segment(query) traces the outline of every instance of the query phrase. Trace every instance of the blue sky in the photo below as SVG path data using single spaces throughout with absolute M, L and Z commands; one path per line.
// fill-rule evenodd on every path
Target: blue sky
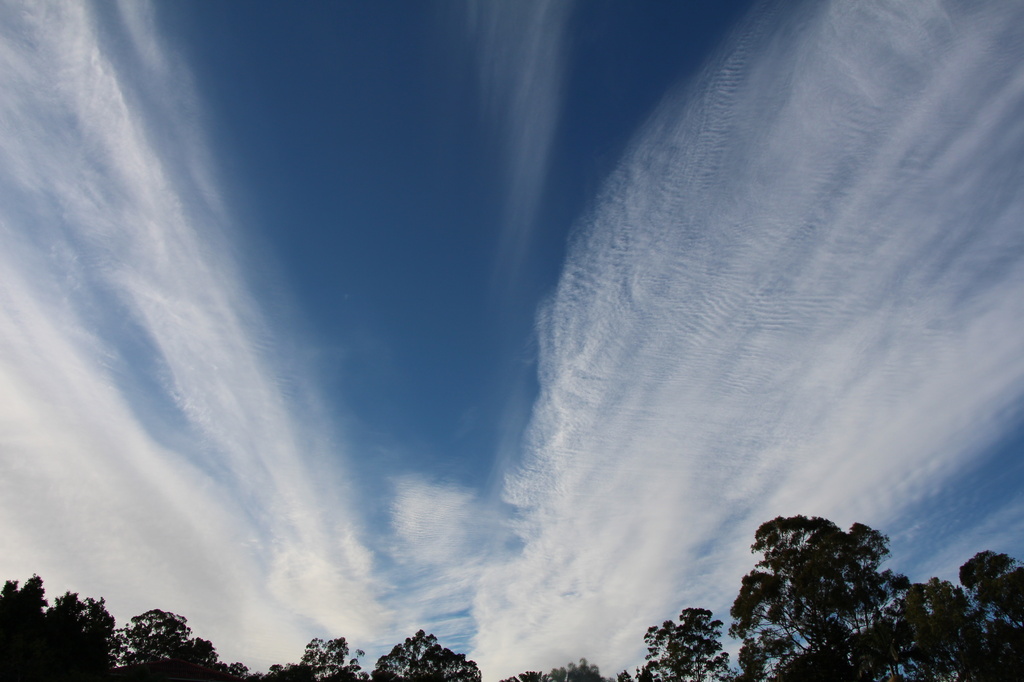
M 692 605 L 712 608 L 722 619 L 752 559 L 747 549 L 757 524 L 783 513 L 865 522 L 891 535 L 895 567 L 917 580 L 946 576 L 982 548 L 1024 556 L 1024 414 L 1024 10 L 1003 2 L 872 2 L 506 3 L 80 3 L 4 2 L 0 8 L 0 462 L 0 569 L 5 580 L 41 574 L 50 591 L 103 595 L 120 622 L 151 607 L 179 612 L 227 658 L 259 667 L 296 660 L 312 636 L 343 636 L 373 658 L 421 627 L 477 660 L 488 680 L 586 657 L 608 674 L 642 661 L 644 629 Z

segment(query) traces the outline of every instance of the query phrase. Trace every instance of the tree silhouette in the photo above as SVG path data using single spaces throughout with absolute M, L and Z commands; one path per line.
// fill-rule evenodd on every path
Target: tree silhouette
M 521 673 L 513 677 L 504 679 L 500 682 L 550 682 L 550 678 L 544 673 L 537 671 L 526 671 L 528 672 Z
M 598 666 L 588 662 L 586 658 L 580 658 L 578 664 L 571 662 L 565 666 L 553 669 L 549 672 L 548 677 L 551 682 L 606 682 L 601 675 Z
M 961 587 L 933 577 L 927 583 L 911 585 L 907 598 L 907 619 L 914 630 L 914 668 L 921 679 L 969 680 L 973 682 L 992 682 L 1024 679 L 1024 566 L 1007 555 L 987 551 L 976 554 L 962 566 L 959 572 Z
M 130 624 L 116 631 L 115 636 L 117 659 L 120 665 L 130 665 L 168 658 L 173 658 L 208 667 L 218 667 L 219 658 L 213 644 L 208 640 L 190 636 L 192 632 L 185 617 L 158 609 L 154 609 L 131 618 Z
M 712 619 L 712 611 L 698 608 L 686 608 L 681 612 L 678 624 L 667 620 L 660 627 L 650 626 L 644 638 L 648 648 L 646 668 L 655 682 L 669 681 L 692 682 L 713 682 L 727 679 L 729 671 L 728 654 L 723 652 L 720 640 L 722 621 Z
M 909 643 L 901 617 L 903 597 L 910 582 L 904 577 L 879 567 L 888 554 L 887 537 L 861 524 L 854 524 L 847 533 L 826 519 L 798 516 L 787 518 L 780 517 L 759 526 L 751 550 L 764 556 L 743 579 L 741 589 L 731 610 L 734 621 L 729 634 L 744 639 L 739 658 L 743 680 L 772 679 L 828 681 L 870 679 L 901 673 Z
M 390 653 L 378 659 L 372 675 L 372 680 L 383 681 L 400 680 L 412 682 L 480 682 L 481 677 L 477 664 L 471 660 L 466 660 L 465 654 L 457 654 L 439 645 L 435 636 L 426 634 L 420 629 L 413 637 L 406 639 L 404 643 L 395 646 Z
M 984 663 L 979 672 L 991 679 L 1024 680 L 1024 565 L 1007 555 L 985 551 L 977 554 L 965 563 L 960 569 L 959 578 L 982 622 L 982 640 L 981 645 L 984 655 Z
M 647 662 L 632 676 L 623 670 L 614 682 L 825 682 L 1012 682 L 1024 682 L 1024 567 L 1019 560 L 990 551 L 979 552 L 960 568 L 959 586 L 936 578 L 911 586 L 906 578 L 881 567 L 889 553 L 887 537 L 859 523 L 844 532 L 828 519 L 797 516 L 770 520 L 758 528 L 751 549 L 762 556 L 743 581 L 732 608 L 731 634 L 744 640 L 738 656 L 740 671 L 733 676 L 720 641 L 721 624 L 707 609 L 683 608 L 678 619 L 647 628 Z M 371 675 L 362 671 L 345 638 L 310 640 L 298 664 L 272 665 L 268 674 L 250 673 L 242 663 L 223 664 L 210 641 L 193 636 L 184 616 L 153 609 L 135 617 L 118 631 L 103 602 L 68 592 L 47 604 L 42 579 L 36 575 L 23 582 L 7 581 L 0 592 L 0 682 L 101 682 L 111 664 L 133 665 L 171 657 L 262 682 L 481 682 L 476 663 L 443 647 L 422 629 L 379 659 Z M 584 658 L 547 672 L 525 672 L 502 682 L 613 682 L 601 676 L 598 667 Z M 128 679 L 155 674 L 141 666 L 128 672 Z
M 54 600 L 52 607 L 46 602 L 42 579 L 37 575 L 28 579 L 20 589 L 17 581 L 7 581 L 0 593 L 0 680 L 16 680 L 22 682 L 93 679 L 105 673 L 111 662 L 111 641 L 115 623 L 113 618 L 106 610 L 104 601 L 88 598 L 81 600 L 77 594 L 68 592 Z
M 309 642 L 305 648 L 300 665 L 307 667 L 310 672 L 311 678 L 317 682 L 353 682 L 367 678 L 361 670 L 358 660 L 365 653 L 360 650 L 355 651 L 357 657 L 349 658 L 349 647 L 344 637 L 326 640 L 315 638 Z

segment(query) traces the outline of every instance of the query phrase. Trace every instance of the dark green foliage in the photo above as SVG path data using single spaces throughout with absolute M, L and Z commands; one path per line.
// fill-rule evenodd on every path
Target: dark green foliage
M 970 602 L 962 588 L 933 577 L 926 584 L 912 584 L 907 596 L 907 619 L 913 629 L 915 645 L 912 657 L 916 676 L 922 679 L 937 679 L 968 680 L 980 652 L 981 633 L 978 621 L 972 613 Z
M 344 637 L 325 641 L 319 638 L 312 639 L 307 645 L 300 663 L 309 667 L 312 671 L 314 680 L 318 682 L 346 682 L 364 679 L 358 660 L 365 652 L 356 649 L 356 657 L 349 659 L 349 647 Z
M 406 639 L 404 643 L 395 646 L 390 653 L 378 659 L 372 675 L 373 680 L 383 682 L 397 681 L 420 682 L 480 682 L 481 676 L 477 664 L 471 660 L 466 660 L 465 654 L 457 654 L 439 645 L 435 636 L 420 630 L 412 637 Z
M 511 678 L 507 678 L 500 682 L 548 682 L 548 677 L 543 673 L 536 671 L 528 671 Z
M 77 594 L 68 592 L 54 600 L 54 604 L 48 607 L 41 577 L 33 575 L 20 589 L 17 581 L 7 581 L 0 593 L 0 680 L 21 682 L 98 679 L 109 667 L 111 660 L 110 642 L 115 624 L 113 617 L 106 611 L 104 600 L 80 599 Z
M 501 682 L 614 682 L 602 677 L 598 666 L 588 662 L 586 658 L 581 658 L 578 663 L 569 663 L 565 666 L 554 668 L 548 673 L 542 673 L 533 671 L 522 673 L 512 678 L 508 678 Z M 628 680 L 629 674 L 624 672 L 619 675 L 625 674 Z
M 984 657 L 984 664 L 981 671 L 987 679 L 1024 680 L 1024 565 L 1007 555 L 986 551 L 977 554 L 962 566 L 959 573 L 960 581 L 967 592 L 981 625 L 981 646 Z
M 168 658 L 173 658 L 212 668 L 218 666 L 219 659 L 215 649 L 210 641 L 192 636 L 185 617 L 157 609 L 153 609 L 131 619 L 130 624 L 115 631 L 115 642 L 118 665 L 125 666 Z
M 907 628 L 902 624 L 902 598 L 909 584 L 906 578 L 879 567 L 888 554 L 887 537 L 861 524 L 855 524 L 845 533 L 827 519 L 798 516 L 789 518 L 779 517 L 760 526 L 751 550 L 764 556 L 744 579 L 731 611 L 734 621 L 729 634 L 744 639 L 739 661 L 743 674 L 740 679 L 817 680 L 832 682 L 843 680 L 873 680 L 900 674 L 909 645 Z
M 0 595 L 0 667 L 0 680 L 32 680 L 43 679 L 49 644 L 45 629 L 45 609 L 47 605 L 41 578 L 33 575 L 19 590 L 18 581 L 7 581 Z
M 670 681 L 701 682 L 723 681 L 727 679 L 729 674 L 728 654 L 723 652 L 720 641 L 722 621 L 712 619 L 712 611 L 698 608 L 686 608 L 681 612 L 678 624 L 671 621 L 665 621 L 660 628 L 653 626 L 649 628 L 644 638 L 648 648 L 646 669 L 654 682 Z
M 1003 682 L 1024 679 L 1024 566 L 1006 555 L 986 551 L 976 555 L 960 568 L 960 587 L 933 577 L 926 583 L 913 585 L 907 596 L 907 619 L 914 630 L 914 668 L 918 680 L 943 679 L 977 682 Z
M 581 658 L 578 664 L 570 662 L 565 666 L 552 669 L 548 675 L 549 682 L 605 682 L 600 673 L 598 666 L 588 663 L 587 658 Z
M 91 598 L 80 600 L 77 594 L 66 593 L 56 599 L 46 613 L 46 626 L 53 645 L 54 664 L 65 670 L 78 669 L 99 673 L 107 670 L 112 662 L 112 638 L 116 620 L 106 611 L 104 599 L 97 601 Z
M 637 672 L 636 678 L 638 682 L 654 682 L 653 674 L 647 666 L 642 666 Z
M 368 679 L 368 675 L 362 672 L 357 658 L 364 655 L 364 651 L 356 650 L 356 657 L 349 659 L 349 646 L 344 637 L 328 640 L 314 638 L 306 646 L 299 664 L 273 665 L 267 674 L 258 678 L 266 682 L 355 682 Z
M 285 665 L 275 664 L 270 666 L 269 670 L 266 674 L 255 677 L 262 682 L 314 682 L 313 672 L 309 667 L 301 664 L 289 664 Z
M 213 669 L 233 675 L 240 678 L 246 678 L 250 676 L 250 672 L 247 666 L 246 666 L 240 662 L 235 662 L 228 664 L 221 662 L 214 666 Z

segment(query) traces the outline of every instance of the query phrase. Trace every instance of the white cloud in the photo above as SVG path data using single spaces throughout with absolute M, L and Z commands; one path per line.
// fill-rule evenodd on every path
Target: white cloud
M 297 416 L 312 395 L 301 376 L 287 375 L 271 351 L 273 340 L 230 255 L 229 238 L 187 80 L 155 33 L 147 9 L 133 4 L 103 7 L 106 21 L 120 19 L 132 40 L 126 45 L 101 38 L 91 4 L 7 3 L 0 22 L 0 185 L 5 199 L 0 209 L 0 370 L 3 405 L 0 512 L 1 569 L 6 577 L 41 573 L 52 591 L 70 587 L 92 595 L 119 595 L 109 604 L 121 620 L 153 606 L 185 613 L 198 633 L 221 644 L 224 655 L 261 663 L 294 659 L 314 627 L 370 637 L 388 614 L 377 602 L 371 557 L 348 508 L 352 495 L 326 460 L 341 457 L 323 428 Z
M 1024 393 L 1024 239 L 1019 227 L 1024 217 L 1024 83 L 1020 9 L 1003 3 L 879 2 L 816 4 L 761 12 L 689 93 L 670 98 L 638 138 L 574 241 L 559 287 L 540 317 L 542 393 L 533 416 L 528 454 L 507 479 L 506 499 L 521 510 L 514 527 L 526 546 L 520 557 L 488 568 L 474 606 L 479 629 L 474 655 L 492 677 L 559 664 L 582 655 L 611 671 L 639 660 L 644 628 L 690 604 L 727 609 L 740 577 L 754 562 L 746 550 L 757 524 L 779 514 L 823 514 L 843 525 L 860 520 L 890 531 L 902 508 L 921 499 L 1004 433 L 1000 415 Z
M 465 651 L 473 625 L 468 609 L 478 585 L 481 571 L 500 546 L 503 534 L 497 513 L 477 497 L 473 491 L 450 483 L 432 482 L 409 475 L 397 479 L 392 511 L 392 545 L 390 553 L 396 565 L 394 584 L 400 585 L 400 591 L 394 595 L 394 605 L 400 621 L 397 631 L 411 634 L 421 628 L 436 633 L 449 648 Z
M 476 42 L 484 112 L 500 133 L 506 176 L 505 219 L 499 244 L 496 280 L 503 284 L 516 276 L 529 247 L 548 171 L 549 157 L 561 107 L 565 44 L 565 25 L 571 13 L 572 3 L 564 0 L 537 0 L 523 3 L 471 3 L 467 5 L 467 21 L 470 34 Z
M 469 534 L 475 527 L 474 495 L 468 490 L 450 485 L 431 484 L 414 478 L 406 478 L 398 481 L 393 513 L 395 535 L 401 546 L 399 553 L 424 565 L 448 563 L 454 555 L 464 555 L 472 549 L 469 545 Z

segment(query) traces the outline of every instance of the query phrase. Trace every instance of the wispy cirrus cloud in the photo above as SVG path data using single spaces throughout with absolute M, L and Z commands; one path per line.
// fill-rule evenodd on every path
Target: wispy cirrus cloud
M 147 6 L 7 2 L 0 10 L 0 186 L 4 199 L 0 212 L 0 403 L 3 407 L 0 460 L 0 565 L 6 577 L 41 574 L 51 583 L 98 595 L 118 593 L 109 604 L 121 620 L 151 607 L 186 613 L 199 633 L 225 646 L 223 654 L 261 663 L 293 659 L 314 627 L 370 636 L 388 615 L 376 601 L 372 562 L 348 507 L 352 494 L 327 459 L 339 457 L 328 431 L 302 414 L 316 414 L 312 390 L 273 353 L 274 338 L 250 294 L 230 246 L 229 223 L 219 201 L 188 78 L 158 38 Z
M 434 632 L 446 646 L 462 652 L 468 649 L 474 628 L 470 607 L 482 573 L 492 558 L 493 544 L 503 536 L 502 522 L 498 512 L 479 497 L 476 491 L 449 483 L 426 480 L 417 476 L 407 475 L 396 480 L 392 509 L 391 546 L 388 553 L 396 564 L 393 583 L 398 586 L 393 601 L 400 620 L 399 632 L 412 633 L 421 628 Z
M 540 316 L 541 386 L 522 463 L 508 473 L 504 497 L 519 510 L 512 526 L 525 546 L 518 556 L 488 567 L 475 601 L 477 660 L 494 676 L 557 665 L 583 654 L 609 670 L 641 660 L 643 630 L 687 604 L 726 608 L 752 560 L 746 549 L 756 525 L 778 514 L 823 514 L 844 525 L 859 520 L 895 532 L 901 509 L 927 498 L 1006 432 L 1011 408 L 1024 394 L 1024 166 L 1023 10 L 1001 3 L 903 2 L 763 4 L 694 87 L 667 100 L 633 145 L 575 237 L 559 286 Z
M 530 246 L 548 173 L 550 155 L 561 107 L 565 57 L 565 32 L 572 8 L 572 2 L 549 0 L 523 3 L 468 3 L 466 17 L 469 33 L 476 43 L 484 115 L 495 127 L 502 151 L 505 174 L 505 210 L 495 269 L 495 281 L 504 288 L 516 277 Z

